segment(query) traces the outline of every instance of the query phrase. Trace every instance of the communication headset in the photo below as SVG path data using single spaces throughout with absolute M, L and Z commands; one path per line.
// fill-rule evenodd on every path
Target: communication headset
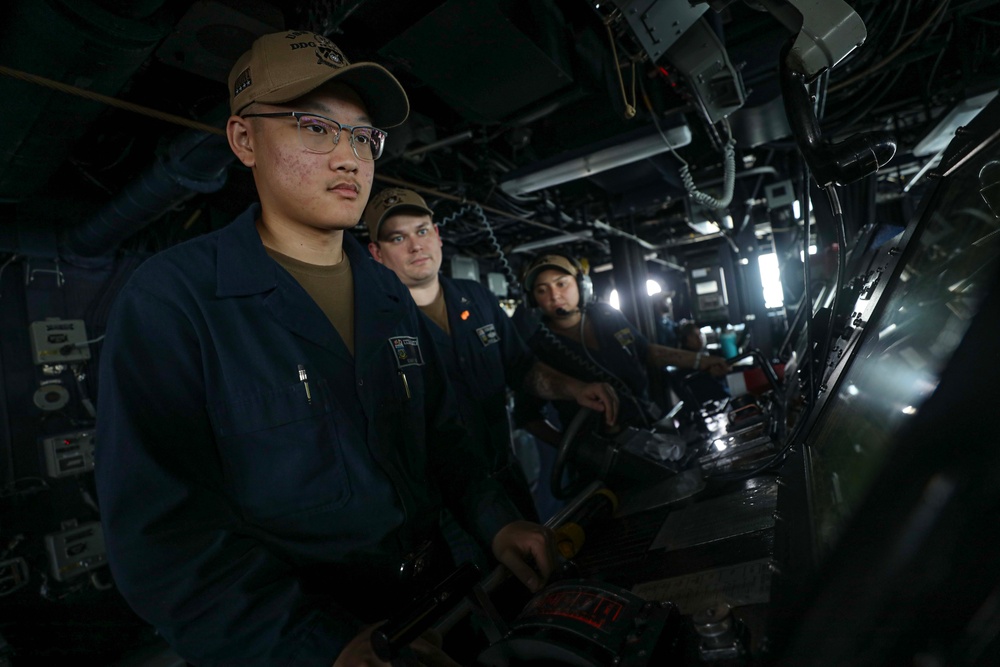
M 526 303 L 532 308 L 538 307 L 533 291 L 533 283 L 529 289 L 528 281 L 532 273 L 541 268 L 547 266 L 564 270 L 572 269 L 571 275 L 576 279 L 580 300 L 577 307 L 582 308 L 594 300 L 594 291 L 593 282 L 588 273 L 587 269 L 576 259 L 565 255 L 555 254 L 546 254 L 538 257 L 529 264 L 523 275 L 522 285 L 524 290 Z

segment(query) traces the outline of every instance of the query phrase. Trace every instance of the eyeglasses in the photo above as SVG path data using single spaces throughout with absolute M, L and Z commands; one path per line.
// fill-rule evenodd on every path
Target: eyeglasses
M 338 144 L 342 129 L 350 131 L 350 144 L 355 155 L 361 160 L 370 161 L 378 159 L 382 154 L 387 135 L 385 131 L 369 126 L 350 126 L 319 115 L 302 112 L 277 112 L 275 113 L 264 113 L 242 114 L 242 118 L 269 118 L 292 117 L 296 119 L 300 143 L 304 149 L 310 152 L 322 154 L 330 153 Z

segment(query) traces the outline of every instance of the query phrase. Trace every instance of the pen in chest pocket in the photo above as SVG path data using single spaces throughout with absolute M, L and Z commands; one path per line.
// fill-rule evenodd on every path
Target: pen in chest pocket
M 411 399 L 411 394 L 409 384 L 405 373 L 401 369 L 398 373 L 402 381 L 402 383 L 405 393 L 407 399 Z
M 298 372 L 299 380 L 303 385 L 305 390 L 307 401 L 310 405 L 312 401 L 311 398 L 311 393 L 307 374 L 305 369 L 303 365 L 299 364 L 297 367 Z

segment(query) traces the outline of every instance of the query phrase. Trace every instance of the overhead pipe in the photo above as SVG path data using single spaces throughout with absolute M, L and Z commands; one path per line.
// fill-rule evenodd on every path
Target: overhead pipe
M 63 248 L 73 254 L 85 257 L 93 257 L 114 252 L 120 243 L 197 194 L 213 192 L 221 189 L 227 180 L 228 168 L 235 158 L 225 136 L 197 131 L 188 131 L 178 136 L 169 147 L 165 156 L 160 157 L 92 218 L 69 231 L 63 241 Z
M 450 146 L 472 138 L 473 134 L 471 130 L 467 130 L 462 132 L 429 144 L 405 151 L 402 156 L 407 159 L 411 159 L 420 158 L 426 153 Z

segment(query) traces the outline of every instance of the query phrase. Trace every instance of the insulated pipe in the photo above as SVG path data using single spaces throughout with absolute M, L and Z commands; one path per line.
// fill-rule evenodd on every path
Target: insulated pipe
M 179 136 L 169 148 L 165 157 L 160 157 L 144 172 L 127 186 L 94 217 L 69 231 L 63 242 L 63 248 L 78 256 L 93 257 L 114 252 L 120 243 L 177 206 L 198 194 L 217 191 L 225 184 L 230 163 L 235 159 L 226 137 L 197 131 L 189 131 Z

